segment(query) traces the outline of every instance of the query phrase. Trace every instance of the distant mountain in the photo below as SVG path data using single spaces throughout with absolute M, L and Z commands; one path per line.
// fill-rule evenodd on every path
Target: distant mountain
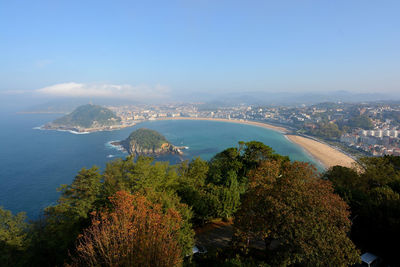
M 69 113 L 78 107 L 87 103 L 91 103 L 93 102 L 99 105 L 115 106 L 140 104 L 139 102 L 130 100 L 103 99 L 83 98 L 67 98 L 65 99 L 55 99 L 42 103 L 34 105 L 29 106 L 19 111 L 21 113 Z
M 181 150 L 168 142 L 168 140 L 162 135 L 156 131 L 143 128 L 141 128 L 131 133 L 128 138 L 120 142 L 115 142 L 112 144 L 121 146 L 132 155 L 149 155 L 172 154 L 181 154 Z
M 400 96 L 391 94 L 379 93 L 357 93 L 341 90 L 339 91 L 317 91 L 311 92 L 303 91 L 299 92 L 291 91 L 248 91 L 224 93 L 212 92 L 207 92 L 203 93 L 199 92 L 195 93 L 183 93 L 175 97 L 183 101 L 208 103 L 208 105 L 223 106 L 228 106 L 244 104 L 245 105 L 299 105 L 304 104 L 309 105 L 324 102 L 366 102 L 375 101 L 400 100 Z
M 20 113 L 63 113 L 65 114 L 70 113 L 76 109 L 76 108 L 89 102 L 90 101 L 67 101 L 62 100 L 58 101 L 51 101 L 35 105 L 33 105 L 20 111 Z
M 310 104 L 314 104 L 324 102 L 356 102 L 369 101 L 390 100 L 394 100 L 393 96 L 380 93 L 355 93 L 344 91 L 332 91 L 330 92 L 281 92 L 277 93 L 273 92 L 244 92 L 232 93 L 228 95 L 221 95 L 208 102 L 216 101 L 220 104 L 224 103 L 228 105 L 242 104 L 275 105 L 287 105 Z
M 120 126 L 121 118 L 117 116 L 114 112 L 104 107 L 96 105 L 88 104 L 81 106 L 77 107 L 73 112 L 53 121 L 54 122 L 49 123 L 44 126 L 45 129 L 74 130 L 79 132 L 90 129 L 95 130 L 104 130 L 104 128 L 115 126 Z

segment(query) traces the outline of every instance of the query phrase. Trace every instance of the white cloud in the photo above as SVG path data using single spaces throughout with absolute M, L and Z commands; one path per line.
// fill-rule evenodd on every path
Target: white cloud
M 92 84 L 69 82 L 71 83 L 61 83 L 39 89 L 36 92 L 43 95 L 59 97 L 89 97 L 112 98 L 140 100 L 153 99 L 160 99 L 168 97 L 169 91 L 170 91 L 168 87 L 158 84 L 153 86 L 145 85 L 140 85 L 134 86 L 126 84 L 122 85 L 108 84 Z

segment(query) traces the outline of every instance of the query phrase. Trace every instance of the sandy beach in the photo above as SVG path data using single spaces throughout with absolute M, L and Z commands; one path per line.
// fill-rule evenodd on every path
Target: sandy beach
M 283 133 L 288 133 L 288 131 L 286 128 L 273 125 L 265 123 L 249 121 L 241 120 L 229 119 L 209 118 L 205 118 L 185 117 L 170 117 L 166 118 L 158 118 L 155 120 L 200 120 L 213 121 L 226 122 L 243 124 L 257 126 L 265 128 L 270 129 Z
M 337 165 L 348 167 L 352 167 L 353 163 L 355 163 L 355 160 L 343 153 L 337 150 L 330 146 L 314 140 L 304 137 L 296 135 L 286 135 L 292 142 L 302 147 L 315 158 L 318 160 L 327 168 Z
M 334 148 L 330 146 L 312 139 L 296 135 L 291 135 L 289 130 L 285 128 L 265 123 L 249 121 L 241 120 L 235 120 L 212 118 L 203 118 L 181 117 L 158 118 L 157 120 L 200 120 L 215 121 L 235 123 L 245 124 L 250 125 L 257 126 L 277 131 L 285 134 L 290 141 L 300 146 L 308 152 L 312 156 L 317 160 L 326 168 L 338 165 L 346 167 L 352 167 L 353 163 L 355 163 L 354 159 Z

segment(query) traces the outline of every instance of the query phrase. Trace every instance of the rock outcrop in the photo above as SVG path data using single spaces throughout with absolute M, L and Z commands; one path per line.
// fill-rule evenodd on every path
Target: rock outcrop
M 131 133 L 129 137 L 122 141 L 112 143 L 115 145 L 119 145 L 123 147 L 129 154 L 134 155 L 151 155 L 156 156 L 166 154 L 182 154 L 181 150 L 177 147 L 169 143 L 164 136 L 157 132 L 149 129 L 141 128 Z

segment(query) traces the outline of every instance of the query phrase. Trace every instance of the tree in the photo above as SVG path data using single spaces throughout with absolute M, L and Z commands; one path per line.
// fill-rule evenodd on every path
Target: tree
M 222 188 L 219 188 L 219 198 L 221 201 L 219 207 L 218 213 L 222 218 L 227 219 L 231 218 L 238 208 L 240 204 L 240 197 L 242 190 L 238 182 L 237 175 L 234 171 L 229 171 L 227 174 L 226 186 Z
M 239 147 L 229 148 L 215 155 L 209 162 L 209 169 L 206 182 L 206 195 L 208 206 L 208 213 L 210 217 L 218 217 L 226 219 L 231 218 L 238 208 L 240 204 L 240 196 L 245 192 L 248 181 L 247 176 L 249 172 L 257 167 L 262 162 L 266 160 L 278 160 L 287 161 L 290 159 L 275 153 L 272 148 L 258 141 L 252 141 L 250 142 L 239 142 Z
M 320 122 L 322 123 L 318 123 L 317 128 L 310 131 L 310 133 L 317 136 L 321 136 L 330 139 L 336 139 L 340 137 L 342 133 L 339 128 L 337 124 L 332 122 Z
M 25 221 L 26 217 L 24 213 L 19 213 L 14 216 L 11 212 L 0 207 L 0 262 L 2 266 L 23 266 L 23 261 L 22 263 L 21 258 L 24 254 L 27 247 L 28 243 L 27 235 L 28 225 Z
M 110 198 L 112 209 L 94 213 L 91 226 L 84 231 L 82 235 L 78 238 L 76 250 L 78 255 L 74 258 L 74 266 L 174 266 L 181 265 L 182 261 L 181 247 L 179 246 L 178 235 L 179 228 L 182 227 L 182 220 L 180 215 L 176 210 L 170 209 L 164 212 L 160 204 L 154 204 L 142 195 L 138 194 L 132 195 L 124 191 L 120 191 Z
M 99 168 L 95 166 L 89 169 L 82 168 L 77 175 L 71 185 L 62 185 L 58 190 L 62 192 L 57 205 L 47 208 L 46 211 L 48 215 L 58 214 L 57 215 L 64 214 L 69 220 L 73 219 L 88 218 L 89 213 L 93 208 L 93 204 L 98 198 L 100 194 L 102 176 L 99 172 Z
M 254 238 L 264 240 L 267 250 L 267 259 L 274 265 L 291 265 L 296 264 L 312 266 L 344 266 L 355 263 L 359 260 L 358 252 L 347 235 L 350 230 L 350 224 L 348 206 L 339 196 L 333 193 L 333 189 L 330 182 L 320 179 L 315 169 L 306 163 L 294 162 L 283 162 L 279 161 L 265 161 L 255 170 L 249 174 L 249 190 L 244 194 L 241 206 L 235 217 L 234 225 L 239 239 L 246 240 Z
M 347 202 L 351 209 L 353 223 L 351 233 L 352 240 L 360 247 L 366 250 L 374 252 L 389 261 L 398 262 L 397 257 L 398 251 L 397 246 L 393 246 L 400 238 L 400 157 L 390 156 L 382 157 L 370 157 L 358 159 L 361 167 L 358 169 L 352 169 L 343 167 L 335 166 L 325 172 L 324 178 L 332 182 L 336 192 Z
M 196 158 L 189 163 L 186 161 L 181 163 L 178 169 L 178 175 L 179 179 L 176 187 L 176 191 L 180 198 L 182 202 L 187 204 L 192 208 L 194 215 L 193 219 L 195 223 L 203 223 L 207 220 L 213 218 L 214 214 L 213 215 L 212 210 L 213 205 L 208 193 L 208 188 L 206 181 L 209 169 L 208 162 L 203 160 L 200 158 Z
M 217 185 L 225 185 L 228 180 L 228 171 L 232 171 L 238 174 L 243 167 L 243 163 L 240 155 L 240 151 L 236 148 L 229 148 L 217 154 L 210 160 L 209 165 L 209 171 L 208 173 L 207 182 Z
M 93 167 L 89 169 L 82 168 L 75 178 L 71 185 L 63 185 L 59 188 L 61 195 L 56 205 L 47 207 L 44 212 L 44 222 L 39 223 L 43 225 L 36 225 L 35 229 L 40 232 L 33 233 L 36 237 L 34 241 L 34 246 L 33 250 L 43 255 L 42 261 L 37 265 L 48 265 L 53 266 L 58 264 L 62 264 L 69 250 L 73 248 L 74 242 L 81 231 L 84 228 L 90 223 L 90 213 L 97 208 L 95 204 L 98 200 L 100 193 L 102 177 L 97 167 Z M 35 258 L 34 260 L 41 260 Z
M 115 192 L 123 190 L 131 192 L 140 192 L 144 194 L 149 190 L 158 192 L 169 191 L 174 191 L 178 179 L 176 167 L 174 166 L 170 166 L 168 162 L 156 162 L 153 164 L 154 159 L 150 157 L 139 156 L 135 162 L 133 156 L 128 156 L 125 160 L 118 159 L 107 164 L 104 174 L 104 183 L 102 187 L 102 194 L 104 199 L 114 194 Z
M 289 157 L 280 155 L 276 153 L 272 148 L 266 145 L 261 142 L 255 141 L 251 141 L 249 142 L 239 142 L 239 150 L 241 154 L 241 158 L 243 165 L 242 175 L 246 175 L 248 171 L 257 168 L 260 163 L 267 160 L 272 160 L 270 159 L 276 160 L 289 161 Z
M 358 115 L 360 116 L 356 116 L 352 117 L 349 119 L 347 124 L 352 128 L 373 129 L 373 124 L 371 120 L 368 116 L 364 115 Z
M 191 222 L 192 214 L 190 207 L 181 203 L 181 199 L 177 195 L 177 190 L 179 183 L 179 172 L 185 172 L 182 167 L 170 165 L 168 162 L 157 162 L 153 163 L 153 158 L 149 157 L 139 156 L 135 162 L 133 156 L 128 156 L 125 160 L 119 159 L 115 161 L 108 163 L 104 175 L 104 181 L 101 192 L 102 192 L 101 200 L 106 206 L 108 203 L 107 199 L 118 191 L 126 191 L 132 193 L 139 193 L 145 196 L 149 201 L 160 204 L 164 210 L 173 209 L 177 210 L 180 214 L 184 225 L 179 230 L 179 241 L 182 246 L 182 253 L 189 253 L 193 246 L 193 239 L 194 233 Z

